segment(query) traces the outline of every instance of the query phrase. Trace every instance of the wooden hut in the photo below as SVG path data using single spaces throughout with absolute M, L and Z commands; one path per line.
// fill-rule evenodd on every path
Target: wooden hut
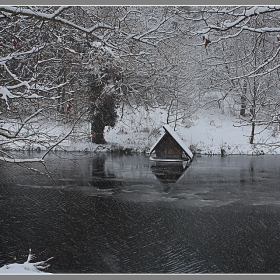
M 188 160 L 191 161 L 193 157 L 193 155 L 191 151 L 190 151 L 182 140 L 176 133 L 169 125 L 164 125 L 163 127 L 165 131 L 165 132 L 156 142 L 151 148 L 149 153 L 153 156 L 150 157 L 151 160 L 160 161 L 184 161 Z M 152 155 L 154 152 L 155 156 Z

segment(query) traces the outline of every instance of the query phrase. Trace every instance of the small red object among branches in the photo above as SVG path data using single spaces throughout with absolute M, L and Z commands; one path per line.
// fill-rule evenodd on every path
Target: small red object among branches
M 17 50 L 18 48 L 18 44 L 16 40 L 14 40 L 13 43 L 14 49 Z
M 69 114 L 72 107 L 72 106 L 73 105 L 69 104 L 66 109 L 66 113 Z

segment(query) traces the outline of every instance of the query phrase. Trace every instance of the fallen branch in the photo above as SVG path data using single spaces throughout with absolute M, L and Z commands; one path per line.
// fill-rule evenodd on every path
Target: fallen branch
M 4 265 L 4 266 L 0 268 L 0 274 L 24 274 L 24 273 L 28 274 L 43 273 L 47 273 L 47 272 L 40 271 L 43 269 L 44 269 L 48 268 L 50 265 L 46 263 L 50 260 L 54 258 L 52 257 L 44 261 L 37 262 L 35 263 L 31 263 L 32 258 L 33 260 L 33 256 L 31 253 L 31 249 L 29 249 L 29 254 L 27 258 L 27 261 L 22 264 L 15 263 L 13 264 Z M 51 274 L 52 273 L 48 273 L 49 274 Z

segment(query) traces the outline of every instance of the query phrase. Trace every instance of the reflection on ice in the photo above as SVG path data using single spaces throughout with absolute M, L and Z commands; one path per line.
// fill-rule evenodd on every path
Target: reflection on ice
M 180 180 L 180 179 L 189 166 L 184 164 L 180 162 L 152 162 L 151 165 L 151 169 L 156 178 L 164 184 L 173 183 L 175 183 Z
M 55 183 L 50 179 L 15 166 L 0 169 L 2 181 L 6 178 L 6 184 L 15 184 L 28 187 L 50 187 L 62 189 L 66 191 L 77 191 L 86 193 L 92 196 L 111 196 L 115 199 L 137 202 L 154 201 L 171 201 L 181 205 L 203 206 L 219 206 L 232 204 L 255 205 L 273 204 L 278 205 L 280 200 L 280 192 L 278 185 L 280 175 L 279 168 L 280 157 L 274 156 L 265 156 L 261 157 L 245 156 L 212 157 L 203 156 L 194 159 L 190 166 L 184 166 L 180 163 L 151 163 L 148 158 L 143 155 L 131 156 L 117 156 L 106 154 L 69 154 L 65 153 L 59 158 L 51 154 L 47 160 L 47 165 Z M 14 174 L 18 174 L 15 179 Z

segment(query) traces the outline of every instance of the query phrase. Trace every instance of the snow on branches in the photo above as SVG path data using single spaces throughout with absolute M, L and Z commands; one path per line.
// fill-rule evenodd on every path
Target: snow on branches
M 165 30 L 165 26 L 174 16 L 174 14 L 164 15 L 157 19 L 155 24 L 148 28 L 141 28 L 136 32 L 128 32 L 127 23 L 131 17 L 135 20 L 135 14 L 138 14 L 138 21 L 149 21 L 152 16 L 140 7 L 124 8 L 123 9 L 115 7 L 107 8 L 109 14 L 113 11 L 115 19 L 113 24 L 108 22 L 99 16 L 94 16 L 95 10 L 102 9 L 97 7 L 69 6 L 63 6 L 59 7 L 53 6 L 41 7 L 41 8 L 30 6 L 0 6 L 0 10 L 3 15 L 8 15 L 21 16 L 25 18 L 30 17 L 43 22 L 47 21 L 57 23 L 61 25 L 91 36 L 94 41 L 99 41 L 112 48 L 119 49 L 114 40 L 109 40 L 118 37 L 118 40 L 132 40 L 155 46 L 166 38 L 168 38 L 173 35 Z M 83 24 L 79 24 L 80 20 L 72 16 L 74 14 L 83 16 Z M 14 47 L 16 49 L 18 41 Z
M 192 11 L 192 14 L 196 16 L 192 18 L 191 17 L 187 18 L 197 21 L 205 22 L 205 28 L 196 30 L 194 33 L 205 34 L 212 30 L 219 31 L 226 31 L 234 28 L 237 29 L 241 29 L 259 33 L 268 32 L 280 32 L 280 27 L 275 27 L 263 26 L 258 28 L 251 25 L 251 20 L 261 15 L 278 13 L 280 10 L 280 6 L 239 6 L 231 7 L 233 6 L 225 7 L 220 6 L 216 7 L 207 7 L 201 7 L 197 10 Z

